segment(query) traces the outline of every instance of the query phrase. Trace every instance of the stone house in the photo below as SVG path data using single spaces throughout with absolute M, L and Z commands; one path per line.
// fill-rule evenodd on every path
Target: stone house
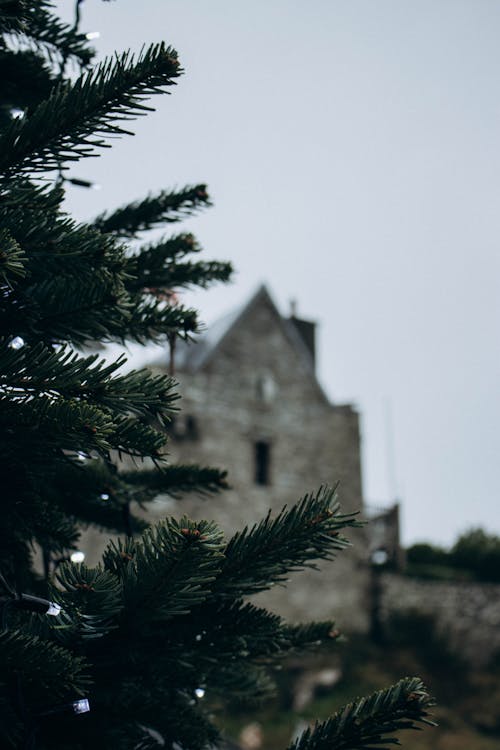
M 175 354 L 175 374 L 182 396 L 181 411 L 172 426 L 169 453 L 172 461 L 217 466 L 227 469 L 232 490 L 210 499 L 184 499 L 175 508 L 175 513 L 186 513 L 195 518 L 207 517 L 215 520 L 229 533 L 262 519 L 270 508 L 276 512 L 324 484 L 332 485 L 339 481 L 339 497 L 344 511 L 363 510 L 358 414 L 352 405 L 332 405 L 319 384 L 315 372 L 315 324 L 295 317 L 283 318 L 263 285 L 247 304 L 214 325 L 194 343 L 177 347 Z M 320 572 L 309 570 L 294 574 L 286 588 L 276 587 L 254 599 L 294 621 L 332 618 L 346 631 L 366 632 L 369 626 L 370 596 L 369 548 L 365 529 L 349 532 L 353 547 L 341 553 L 335 561 L 322 563 Z M 150 514 L 161 516 L 174 511 L 169 501 L 158 501 Z M 166 353 L 164 360 L 150 365 L 155 370 L 168 369 L 168 357 Z

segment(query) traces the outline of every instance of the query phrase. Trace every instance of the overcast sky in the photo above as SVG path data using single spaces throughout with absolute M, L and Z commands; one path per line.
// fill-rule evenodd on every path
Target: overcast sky
M 319 321 L 319 378 L 334 403 L 354 402 L 361 412 L 365 497 L 370 503 L 387 504 L 398 495 L 403 503 L 403 538 L 406 543 L 424 539 L 447 544 L 469 526 L 481 525 L 500 534 L 499 266 L 500 218 L 500 6 L 497 0 L 253 0 L 122 0 L 110 3 L 87 0 L 82 5 L 82 30 L 102 32 L 97 45 L 102 54 L 162 39 L 176 47 L 186 72 L 171 96 L 156 97 L 157 112 L 135 124 L 136 137 L 119 140 L 111 151 L 75 166 L 73 176 L 90 178 L 103 185 L 100 192 L 70 188 L 69 209 L 80 219 L 162 188 L 206 181 L 216 207 L 188 223 L 206 249 L 205 258 L 231 259 L 238 271 L 233 285 L 188 297 L 208 322 L 246 299 L 265 280 L 284 314 L 294 297 L 303 316 Z M 61 3 L 68 12 L 74 3 Z

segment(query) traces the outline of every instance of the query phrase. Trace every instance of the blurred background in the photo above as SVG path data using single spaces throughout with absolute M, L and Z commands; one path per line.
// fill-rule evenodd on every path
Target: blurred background
M 498 508 L 500 423 L 498 322 L 499 318 L 500 156 L 499 144 L 500 6 L 492 0 L 313 0 L 257 0 L 247 3 L 224 0 L 121 0 L 117 3 L 84 0 L 81 30 L 100 33 L 96 43 L 101 56 L 123 49 L 139 50 L 144 42 L 165 40 L 177 48 L 185 74 L 171 96 L 154 100 L 157 113 L 133 125 L 137 138 L 118 142 L 104 157 L 79 163 L 72 176 L 95 183 L 98 191 L 69 187 L 68 210 L 82 220 L 165 187 L 206 182 L 215 207 L 185 223 L 206 249 L 206 258 L 229 259 L 237 269 L 233 285 L 184 296 L 182 301 L 199 309 L 207 325 L 250 299 L 264 282 L 282 316 L 317 321 L 316 375 L 333 405 L 351 404 L 360 414 L 363 499 L 382 513 L 399 502 L 399 542 L 407 552 L 404 573 L 382 558 L 370 560 L 372 640 L 351 644 L 340 661 L 337 653 L 324 653 L 307 665 L 289 665 L 278 702 L 249 732 L 246 714 L 226 716 L 227 727 L 247 750 L 272 746 L 296 729 L 294 722 L 330 713 L 333 705 L 415 670 L 428 677 L 439 699 L 442 729 L 408 748 L 494 750 L 500 734 L 498 660 L 459 645 L 473 632 L 486 643 L 489 625 L 499 618 L 500 514 Z M 386 610 L 380 632 L 375 592 L 383 590 L 395 600 L 409 594 L 415 604 L 404 613 Z M 159 362 L 166 352 L 131 350 L 134 364 Z M 297 707 L 297 684 L 315 674 L 306 702 Z M 437 627 L 432 613 L 438 600 L 451 603 Z M 65 18 L 72 19 L 74 5 L 61 0 L 58 4 Z
M 102 55 L 162 38 L 176 47 L 186 72 L 172 95 L 154 100 L 157 113 L 133 125 L 138 137 L 120 141 L 102 158 L 79 163 L 74 175 L 99 183 L 101 191 L 72 188 L 68 208 L 83 219 L 163 187 L 206 181 L 215 206 L 189 223 L 210 256 L 233 261 L 237 273 L 233 285 L 186 297 L 208 323 L 249 297 L 261 282 L 267 282 L 284 314 L 293 298 L 301 315 L 318 321 L 318 375 L 332 401 L 357 403 L 362 416 L 364 495 L 375 504 L 402 499 L 402 537 L 406 544 L 425 539 L 447 545 L 472 524 L 500 532 L 498 505 L 500 422 L 498 321 L 500 313 L 498 238 L 500 234 L 499 196 L 500 52 L 498 45 L 500 6 L 491 0 L 403 0 L 316 0 L 312 3 L 281 0 L 235 3 L 228 0 L 161 0 L 106 2 L 87 0 L 82 5 L 82 30 L 101 32 L 96 44 Z M 59 3 L 67 19 L 73 16 L 73 2 Z M 157 149 L 163 135 L 170 148 Z

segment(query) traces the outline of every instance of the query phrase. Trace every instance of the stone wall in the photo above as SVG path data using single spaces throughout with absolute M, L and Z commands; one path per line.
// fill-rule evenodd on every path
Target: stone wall
M 286 334 L 282 320 L 271 301 L 263 294 L 227 336 L 214 355 L 204 366 L 192 372 L 180 368 L 176 374 L 182 395 L 180 416 L 191 417 L 196 425 L 195 433 L 170 442 L 169 452 L 172 462 L 194 462 L 226 468 L 232 490 L 207 500 L 187 498 L 179 503 L 176 512 L 216 520 L 228 534 L 263 519 L 270 508 L 274 513 L 298 501 L 304 494 L 340 481 L 339 495 L 344 511 L 363 510 L 358 413 L 349 405 L 331 405 L 319 385 L 312 366 Z M 253 599 L 293 621 L 333 618 L 342 630 L 367 632 L 369 621 L 368 597 L 369 577 L 365 529 L 348 531 L 354 547 L 342 552 L 334 562 L 323 562 L 320 573 L 309 570 L 294 574 L 286 588 L 278 587 Z M 270 477 L 268 484 L 260 485 L 255 481 L 255 444 L 261 440 L 270 446 Z M 264 381 L 269 386 L 266 394 L 260 386 Z
M 331 405 L 315 377 L 313 357 L 279 313 L 265 290 L 259 292 L 208 358 L 200 365 L 197 346 L 191 350 L 196 367 L 183 362 L 178 348 L 176 377 L 181 395 L 180 412 L 173 426 L 167 450 L 171 462 L 215 466 L 227 469 L 231 490 L 206 499 L 187 497 L 177 502 L 164 498 L 155 499 L 145 517 L 152 523 L 169 515 L 214 519 L 229 535 L 264 518 L 270 508 L 275 515 L 286 505 L 290 507 L 307 493 L 314 492 L 322 485 L 333 485 L 340 481 L 339 496 L 344 512 L 363 510 L 361 475 L 359 421 L 357 411 L 351 405 Z M 254 598 L 255 603 L 267 606 L 292 621 L 307 621 L 313 619 L 334 619 L 342 631 L 368 632 L 369 623 L 370 581 L 366 532 L 365 528 L 348 530 L 353 547 L 340 553 L 335 561 L 322 562 L 320 572 L 308 570 L 293 574 L 286 588 L 279 586 Z M 105 538 L 92 528 L 82 536 L 81 546 L 90 565 L 99 559 Z M 260 442 L 269 447 L 269 480 L 263 484 L 256 481 L 256 447 Z M 167 352 L 163 361 L 150 369 L 166 371 Z
M 483 667 L 496 656 L 500 655 L 500 585 L 464 582 L 446 582 L 422 580 L 384 572 L 381 576 L 381 592 L 380 611 L 381 621 L 387 623 L 392 614 L 410 614 L 414 612 L 430 616 L 434 619 L 437 633 L 446 639 L 451 651 L 459 656 L 472 666 Z

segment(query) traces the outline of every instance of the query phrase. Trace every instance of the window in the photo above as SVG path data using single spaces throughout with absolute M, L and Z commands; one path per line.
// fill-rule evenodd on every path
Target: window
M 198 426 L 196 418 L 190 415 L 186 416 L 186 436 L 188 439 L 195 440 L 199 438 L 198 430 Z
M 254 446 L 255 466 L 255 483 L 262 486 L 268 485 L 270 482 L 270 443 L 263 441 L 257 441 Z
M 275 380 L 268 372 L 257 376 L 255 385 L 256 387 L 256 398 L 262 403 L 270 405 L 275 400 L 277 393 L 277 385 Z
M 197 419 L 191 415 L 183 416 L 185 415 L 173 416 L 168 426 L 168 430 L 172 438 L 177 441 L 190 440 L 197 440 L 199 437 L 199 428 Z

